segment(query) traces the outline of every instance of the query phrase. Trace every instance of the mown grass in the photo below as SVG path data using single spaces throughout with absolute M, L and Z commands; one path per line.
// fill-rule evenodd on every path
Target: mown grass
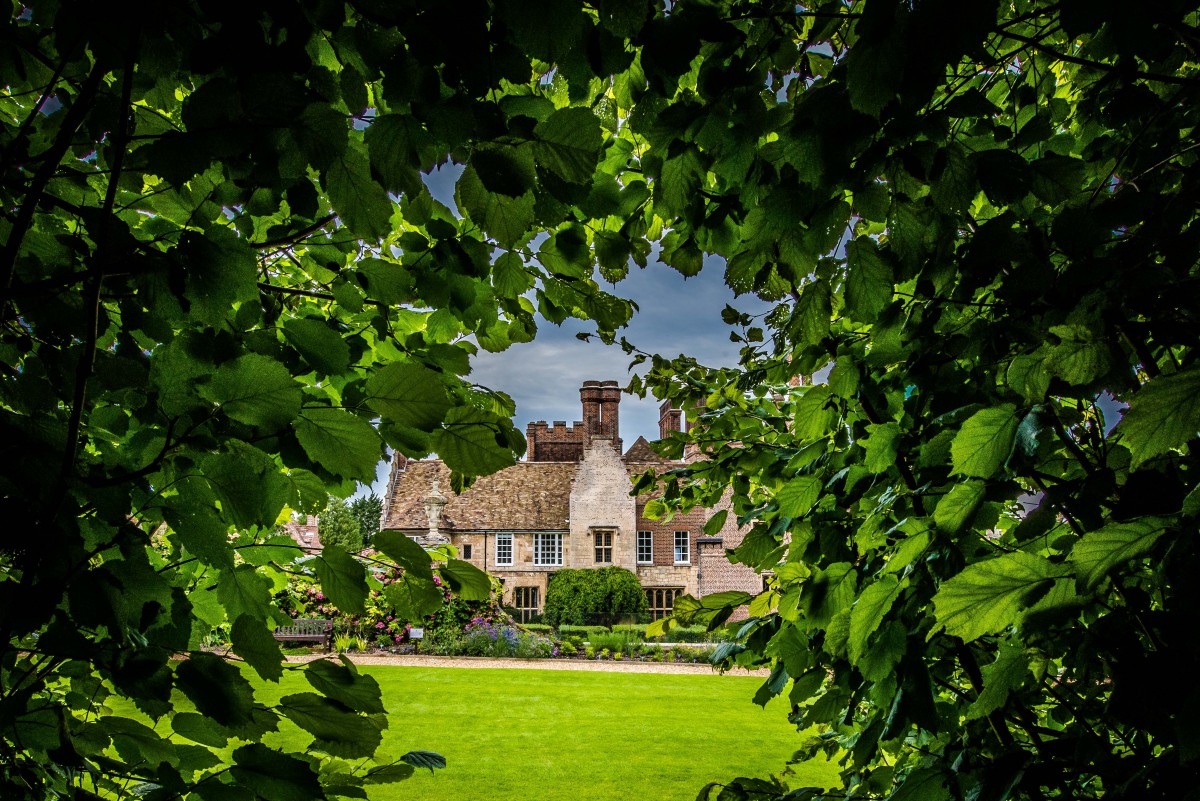
M 433 750 L 445 756 L 449 766 L 433 775 L 424 770 L 405 782 L 371 788 L 374 801 L 435 798 L 445 801 L 532 799 L 536 801 L 571 801 L 617 799 L 691 800 L 705 783 L 741 776 L 763 777 L 781 771 L 800 740 L 786 717 L 786 701 L 778 699 L 762 709 L 750 702 L 761 678 L 697 674 L 643 674 L 575 671 L 390 667 L 361 667 L 382 685 L 390 724 L 380 754 L 394 758 L 411 749 Z M 819 761 L 802 766 L 786 780 L 790 786 L 837 785 L 836 766 Z M 308 738 L 296 730 L 278 737 L 303 749 Z M 298 677 L 284 679 L 286 693 Z

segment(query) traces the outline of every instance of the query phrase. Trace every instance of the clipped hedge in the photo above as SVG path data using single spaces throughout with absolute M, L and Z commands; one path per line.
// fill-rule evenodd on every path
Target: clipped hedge
M 560 637 L 581 636 L 588 639 L 595 634 L 604 634 L 609 632 L 608 628 L 604 626 L 585 626 L 563 625 L 558 627 L 558 634 Z
M 540 623 L 527 623 L 520 626 L 525 630 L 532 633 L 545 634 L 551 634 L 553 631 L 553 627 L 548 624 Z
M 633 573 L 623 568 L 613 566 L 600 569 L 567 569 L 558 571 L 549 583 L 543 613 L 543 620 L 551 625 L 562 626 L 610 625 L 621 619 L 647 612 L 647 601 L 642 587 Z

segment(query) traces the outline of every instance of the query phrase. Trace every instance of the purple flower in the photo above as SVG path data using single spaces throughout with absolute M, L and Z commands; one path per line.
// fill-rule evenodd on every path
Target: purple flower
M 382 622 L 378 622 L 374 625 L 376 629 L 384 629 L 386 625 Z

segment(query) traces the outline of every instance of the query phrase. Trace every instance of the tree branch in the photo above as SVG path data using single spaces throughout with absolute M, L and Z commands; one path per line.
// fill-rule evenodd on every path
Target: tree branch
M 1065 62 L 1097 69 L 1109 72 L 1126 72 L 1136 78 L 1163 83 L 1187 86 L 1200 86 L 1200 79 L 1181 76 L 1168 75 L 1140 70 L 1125 70 L 1117 65 L 1094 61 L 1060 52 L 1043 44 L 1037 40 L 1007 32 L 998 32 L 1002 37 L 1023 43 L 1038 51 L 1057 59 Z
M 54 142 L 41 156 L 42 164 L 35 174 L 18 212 L 0 258 L 0 293 L 4 293 L 0 305 L 0 322 L 8 318 L 10 301 L 8 291 L 12 284 L 19 250 L 50 180 L 54 175 L 76 132 L 83 121 L 98 91 L 104 70 L 98 63 L 88 76 L 64 118 Z
M 257 243 L 248 243 L 252 247 L 259 250 L 293 245 L 319 230 L 336 218 L 335 214 L 331 213 L 296 232 L 283 236 Z

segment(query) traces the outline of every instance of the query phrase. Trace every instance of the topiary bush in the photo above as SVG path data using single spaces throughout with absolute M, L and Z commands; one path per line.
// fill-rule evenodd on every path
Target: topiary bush
M 549 583 L 543 613 L 544 622 L 561 627 L 565 624 L 577 626 L 601 624 L 607 626 L 621 619 L 645 613 L 647 609 L 645 594 L 635 575 L 626 569 L 614 566 L 600 569 L 569 569 L 558 571 Z

